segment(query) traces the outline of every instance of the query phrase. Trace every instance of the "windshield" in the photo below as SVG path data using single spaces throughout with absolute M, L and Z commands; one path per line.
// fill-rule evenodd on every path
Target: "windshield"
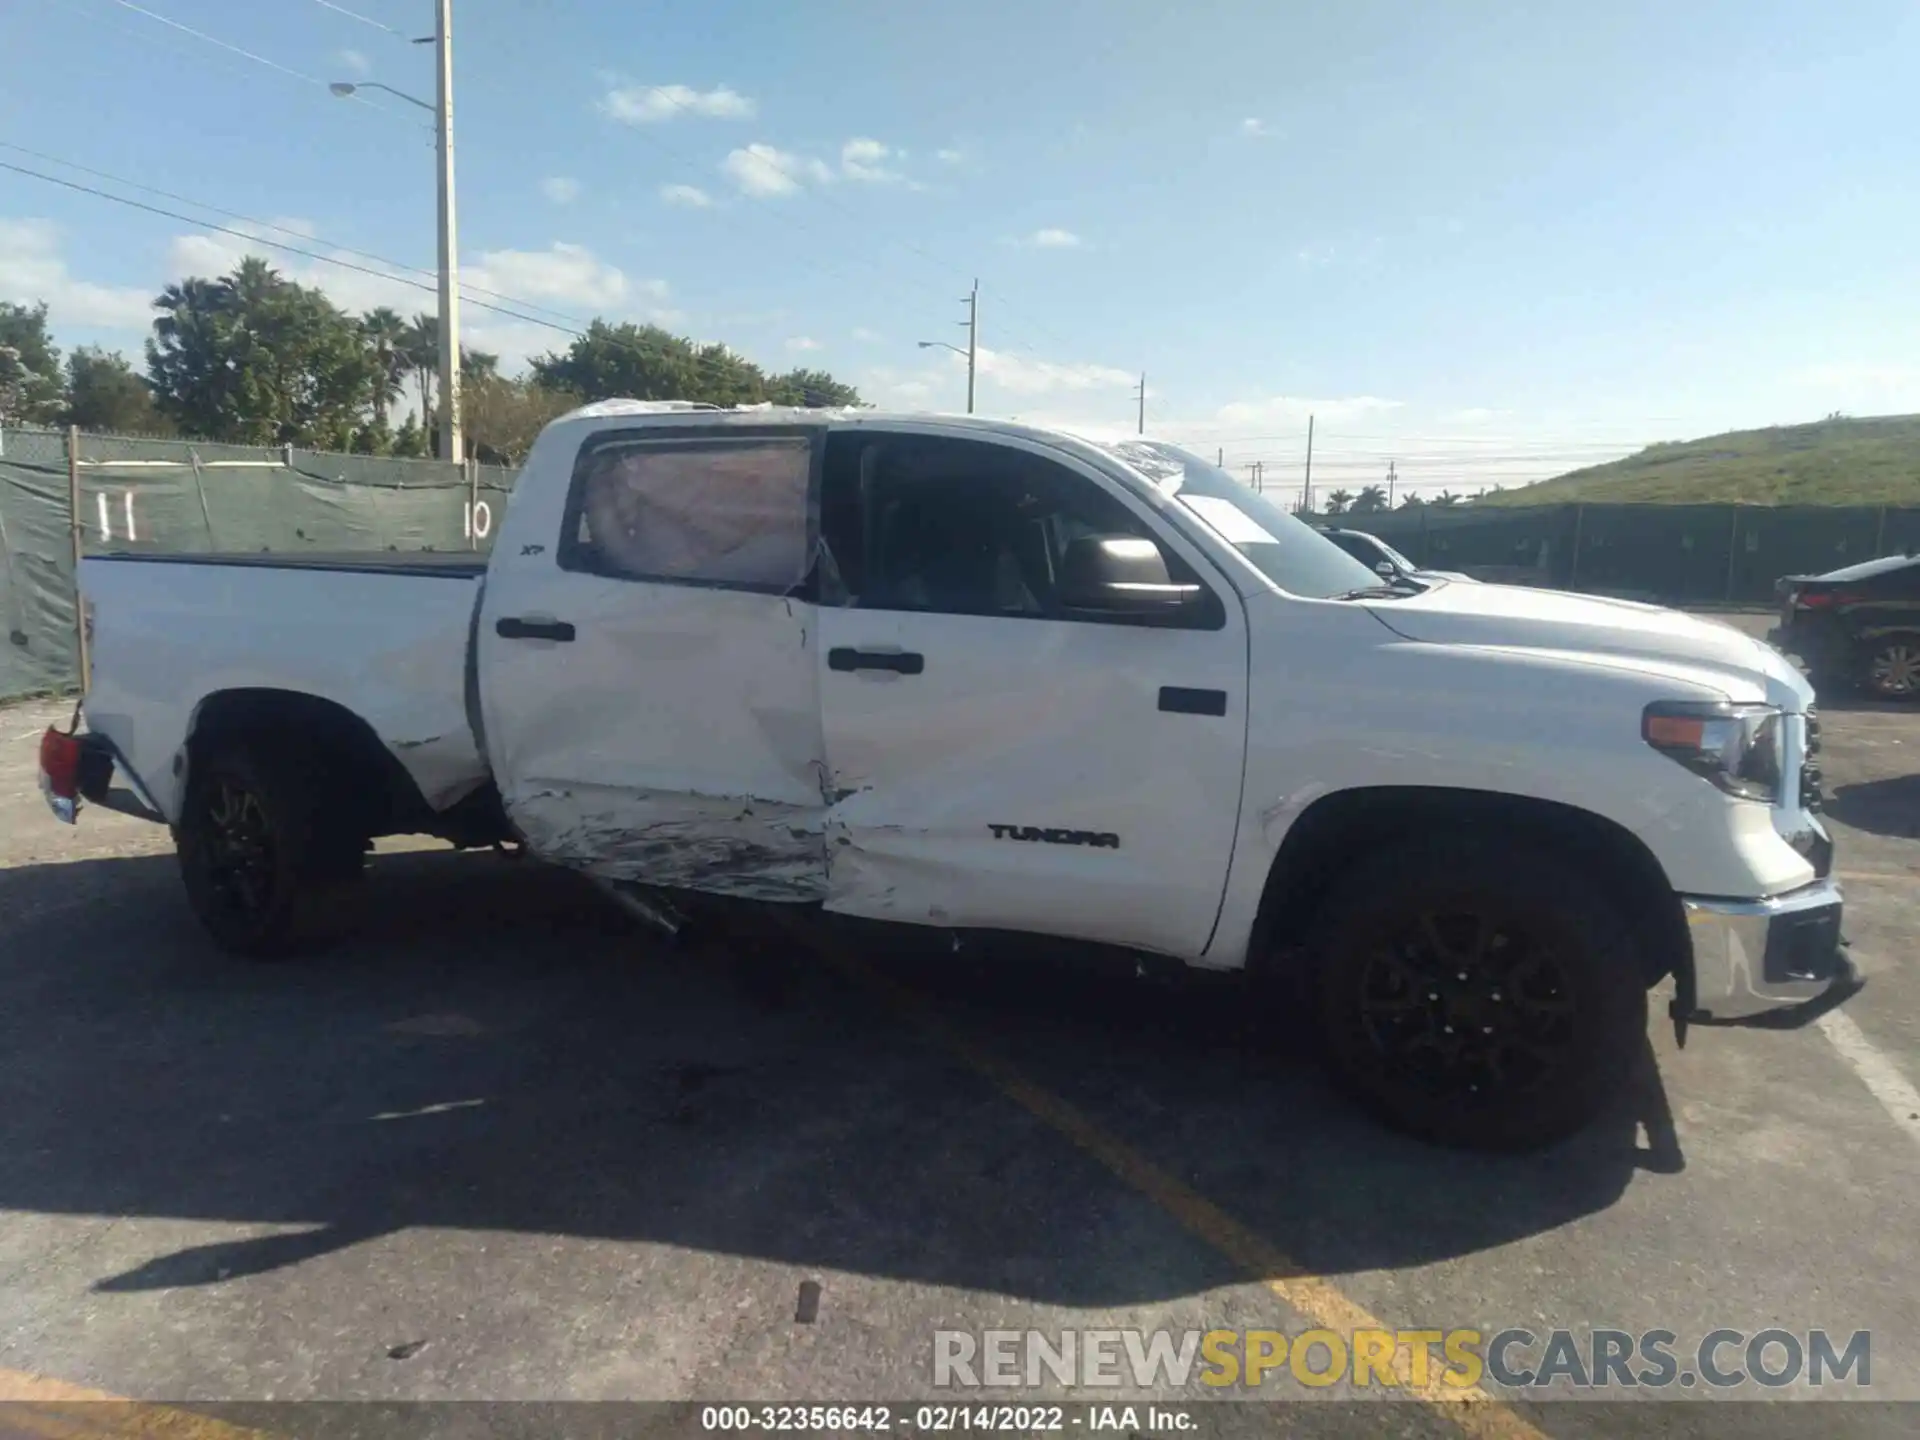
M 1379 585 L 1378 575 L 1323 536 L 1262 495 L 1239 483 L 1222 469 L 1176 446 L 1156 440 L 1100 442 L 1101 448 L 1147 478 L 1253 564 L 1272 583 L 1291 594 L 1312 598 L 1328 598 Z
M 1373 536 L 1374 541 L 1389 559 L 1403 571 L 1412 572 L 1421 568 L 1407 557 L 1378 536 Z

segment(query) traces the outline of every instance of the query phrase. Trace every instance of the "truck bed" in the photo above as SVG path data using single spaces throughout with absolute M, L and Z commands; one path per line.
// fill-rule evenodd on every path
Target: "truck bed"
M 80 590 L 92 612 L 91 685 L 84 707 L 89 728 L 108 736 L 170 822 L 177 816 L 183 770 L 177 760 L 200 711 L 210 699 L 235 691 L 285 691 L 331 702 L 366 723 L 413 780 L 430 808 L 443 811 L 486 782 L 489 773 L 468 714 L 467 663 L 472 622 L 484 571 L 483 558 L 467 552 L 264 553 L 181 556 L 138 554 L 90 556 L 81 561 Z
M 429 578 L 476 579 L 486 572 L 486 556 L 473 552 L 309 552 L 305 551 L 259 552 L 218 552 L 179 555 L 142 552 L 116 551 L 94 554 L 88 559 L 181 566 L 229 566 L 414 576 Z

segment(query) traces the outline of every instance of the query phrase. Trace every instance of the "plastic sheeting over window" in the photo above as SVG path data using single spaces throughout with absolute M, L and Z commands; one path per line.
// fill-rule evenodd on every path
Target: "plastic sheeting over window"
M 808 570 L 810 443 L 806 438 L 652 442 L 601 447 L 584 458 L 579 539 L 587 567 L 615 577 L 720 584 L 783 592 L 800 583 Z

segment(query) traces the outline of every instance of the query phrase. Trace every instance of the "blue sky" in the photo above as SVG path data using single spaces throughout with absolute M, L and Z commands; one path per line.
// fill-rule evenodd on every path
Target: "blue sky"
M 1920 408 L 1920 205 L 1910 93 L 1920 60 L 1920 15 L 1907 3 L 1374 3 L 931 0 L 455 0 L 456 126 L 464 278 L 563 315 L 655 319 L 775 365 L 821 365 L 883 404 L 959 409 L 960 361 L 915 340 L 962 341 L 960 296 L 981 281 L 983 411 L 1127 426 L 1137 372 L 1147 371 L 1150 425 L 1284 478 L 1300 469 L 1308 413 L 1316 415 L 1316 478 L 1370 480 L 1394 457 L 1404 481 L 1459 488 L 1546 473 L 1643 443 L 1737 426 Z M 434 265 L 433 155 L 425 116 L 400 100 L 340 101 L 316 81 L 367 79 L 432 97 L 429 1 L 315 0 L 0 0 L 0 140 L 286 227 L 323 255 L 348 246 L 424 268 Z M 145 301 L 166 280 L 225 267 L 246 242 L 0 170 L 0 299 L 48 299 L 61 340 L 138 347 Z M 430 294 L 262 249 L 345 304 L 431 309 Z M 469 309 L 469 342 L 522 358 L 568 337 Z M 205 214 L 11 150 L 0 158 L 199 216 Z M 152 19 L 156 14 L 251 53 L 251 59 Z

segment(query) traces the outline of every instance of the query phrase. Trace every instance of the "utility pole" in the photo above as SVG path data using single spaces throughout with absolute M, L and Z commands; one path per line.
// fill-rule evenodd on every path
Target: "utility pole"
M 975 407 L 975 387 L 977 351 L 978 281 L 975 277 L 967 301 L 969 309 L 967 359 L 968 373 L 967 396 L 967 414 L 973 414 Z
M 1305 475 L 1302 498 L 1303 507 L 1307 512 L 1312 513 L 1311 464 L 1312 460 L 1314 429 L 1314 416 L 1310 414 L 1306 454 Z
M 1389 511 L 1393 508 L 1393 503 L 1396 478 L 1395 462 L 1390 459 L 1387 480 L 1387 502 Z
M 1224 447 L 1220 445 L 1217 449 L 1216 468 L 1224 468 Z
M 1146 373 L 1142 371 L 1137 391 L 1138 410 L 1137 415 L 1137 433 L 1144 434 L 1144 426 L 1146 391 Z
M 460 387 L 460 359 L 453 139 L 453 66 L 451 46 L 451 0 L 437 0 L 436 46 L 437 92 L 436 125 L 438 172 L 439 442 L 440 459 L 458 461 L 464 458 Z

